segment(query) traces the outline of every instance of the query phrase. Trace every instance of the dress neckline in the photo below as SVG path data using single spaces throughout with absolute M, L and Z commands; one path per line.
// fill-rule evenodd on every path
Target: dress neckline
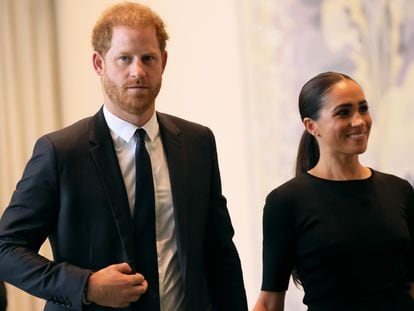
M 363 182 L 370 181 L 373 177 L 375 174 L 375 170 L 374 170 L 371 168 L 369 168 L 369 169 L 371 173 L 367 178 L 357 179 L 336 180 L 332 179 L 328 179 L 320 177 L 313 175 L 308 172 L 305 172 L 306 175 L 313 179 L 326 182 L 337 183 L 350 183 Z

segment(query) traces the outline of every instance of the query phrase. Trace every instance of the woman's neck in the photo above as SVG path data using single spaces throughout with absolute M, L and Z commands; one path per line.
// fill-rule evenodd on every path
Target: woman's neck
M 365 179 L 371 176 L 372 172 L 369 168 L 364 166 L 359 162 L 358 157 L 355 157 L 351 159 L 334 159 L 329 161 L 321 158 L 315 167 L 308 171 L 309 174 L 325 179 L 334 180 L 352 180 Z

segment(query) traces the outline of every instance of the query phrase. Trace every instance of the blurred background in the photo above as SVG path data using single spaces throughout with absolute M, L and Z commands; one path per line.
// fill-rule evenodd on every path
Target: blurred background
M 152 7 L 165 20 L 170 37 L 167 47 L 169 56 L 162 89 L 157 101 L 157 109 L 209 126 L 216 135 L 223 187 L 236 233 L 235 240 L 241 257 L 250 309 L 254 304 L 261 286 L 261 219 L 266 193 L 293 177 L 297 145 L 303 129 L 297 109 L 297 99 L 301 86 L 311 77 L 322 71 L 340 71 L 350 75 L 360 83 L 365 91 L 374 121 L 368 151 L 363 156 L 363 162 L 370 167 L 399 175 L 414 183 L 414 64 L 414 0 L 176 0 L 152 0 L 142 2 Z M 0 0 L 0 213 L 4 210 L 30 156 L 36 138 L 43 134 L 63 127 L 95 113 L 102 104 L 100 81 L 93 71 L 90 32 L 101 11 L 117 1 L 106 0 Z M 35 311 L 43 309 L 44 302 L 28 295 L 7 284 L 9 299 L 9 311 Z M 291 285 L 287 295 L 287 311 L 306 310 L 301 301 L 303 292 Z M 41 253 L 50 258 L 50 251 L 46 243 Z

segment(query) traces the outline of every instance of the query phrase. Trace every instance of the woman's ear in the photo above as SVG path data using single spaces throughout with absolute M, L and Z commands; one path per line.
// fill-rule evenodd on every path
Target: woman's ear
M 303 123 L 307 132 L 311 135 L 316 136 L 314 137 L 320 136 L 318 131 L 318 127 L 316 122 L 313 119 L 306 117 L 303 119 Z

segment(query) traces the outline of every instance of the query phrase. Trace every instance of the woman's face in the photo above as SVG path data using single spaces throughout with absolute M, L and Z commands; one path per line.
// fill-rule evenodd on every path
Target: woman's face
M 342 80 L 333 86 L 324 97 L 319 119 L 315 121 L 311 121 L 312 123 L 310 132 L 315 135 L 318 142 L 321 156 L 331 156 L 336 157 L 351 156 L 360 154 L 366 151 L 372 122 L 367 103 L 363 91 L 359 85 L 351 80 Z

